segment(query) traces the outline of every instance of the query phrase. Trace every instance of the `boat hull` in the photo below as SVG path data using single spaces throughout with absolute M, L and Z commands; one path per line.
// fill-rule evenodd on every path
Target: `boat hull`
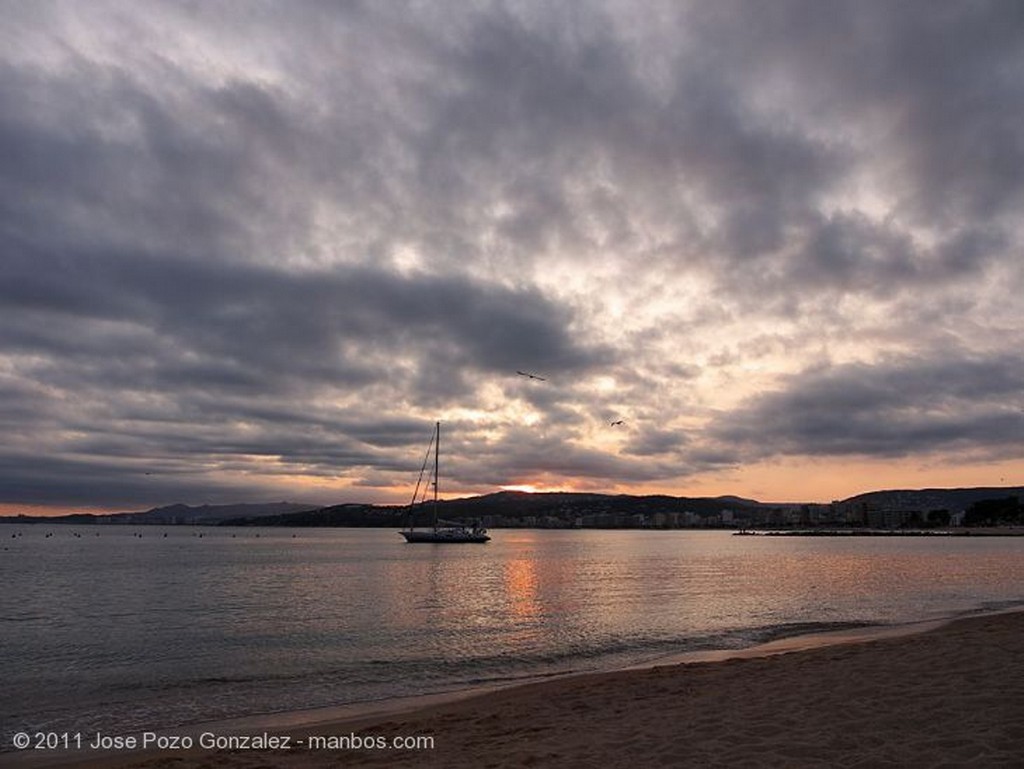
M 425 529 L 423 530 L 407 530 L 399 532 L 405 538 L 407 543 L 485 543 L 491 539 L 485 532 L 466 529 Z

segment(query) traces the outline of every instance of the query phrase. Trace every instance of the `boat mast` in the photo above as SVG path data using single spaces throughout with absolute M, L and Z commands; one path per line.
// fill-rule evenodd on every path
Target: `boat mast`
M 424 506 L 428 500 L 428 487 L 431 481 L 428 471 L 431 447 L 435 449 L 435 466 L 434 470 L 435 476 L 433 480 L 436 490 L 437 458 L 436 460 L 437 451 L 435 443 L 436 436 L 432 436 L 431 440 L 426 449 L 417 482 L 408 509 L 408 522 L 410 531 L 415 529 L 416 505 Z M 434 513 L 436 528 L 436 492 L 435 490 Z M 427 481 L 423 480 L 426 475 Z
M 433 502 L 434 516 L 434 523 L 436 529 L 438 520 L 437 510 L 439 477 L 439 452 L 440 430 L 440 424 L 439 420 L 436 424 L 435 449 L 434 487 L 434 498 Z

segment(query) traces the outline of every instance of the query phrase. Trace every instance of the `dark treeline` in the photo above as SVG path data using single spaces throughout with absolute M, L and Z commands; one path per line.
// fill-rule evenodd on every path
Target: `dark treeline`
M 982 500 L 975 503 L 965 512 L 964 521 L 964 526 L 994 526 L 1020 524 L 1024 524 L 1024 510 L 1021 505 L 1019 496 L 1010 496 L 999 499 Z

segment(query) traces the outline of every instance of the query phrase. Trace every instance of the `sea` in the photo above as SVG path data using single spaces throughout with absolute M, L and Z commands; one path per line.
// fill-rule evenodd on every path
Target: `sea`
M 394 530 L 50 525 L 0 526 L 0 750 L 11 750 L 10 734 L 41 731 L 126 734 L 260 715 L 475 688 L 578 672 L 650 664 L 689 651 L 745 648 L 770 640 L 816 632 L 940 619 L 1024 605 L 1024 537 L 798 537 L 734 536 L 728 531 L 495 530 L 487 545 L 409 545 Z

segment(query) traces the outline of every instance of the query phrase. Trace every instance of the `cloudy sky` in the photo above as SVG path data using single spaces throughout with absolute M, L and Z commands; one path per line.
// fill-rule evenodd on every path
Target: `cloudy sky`
M 0 2 L 0 510 L 136 510 L 163 503 L 407 501 L 435 421 L 443 421 L 443 491 L 455 495 L 514 488 L 742 495 L 770 501 L 834 499 L 877 488 L 1021 484 L 1024 474 L 1024 8 L 1020 2 L 885 1 L 367 2 Z

